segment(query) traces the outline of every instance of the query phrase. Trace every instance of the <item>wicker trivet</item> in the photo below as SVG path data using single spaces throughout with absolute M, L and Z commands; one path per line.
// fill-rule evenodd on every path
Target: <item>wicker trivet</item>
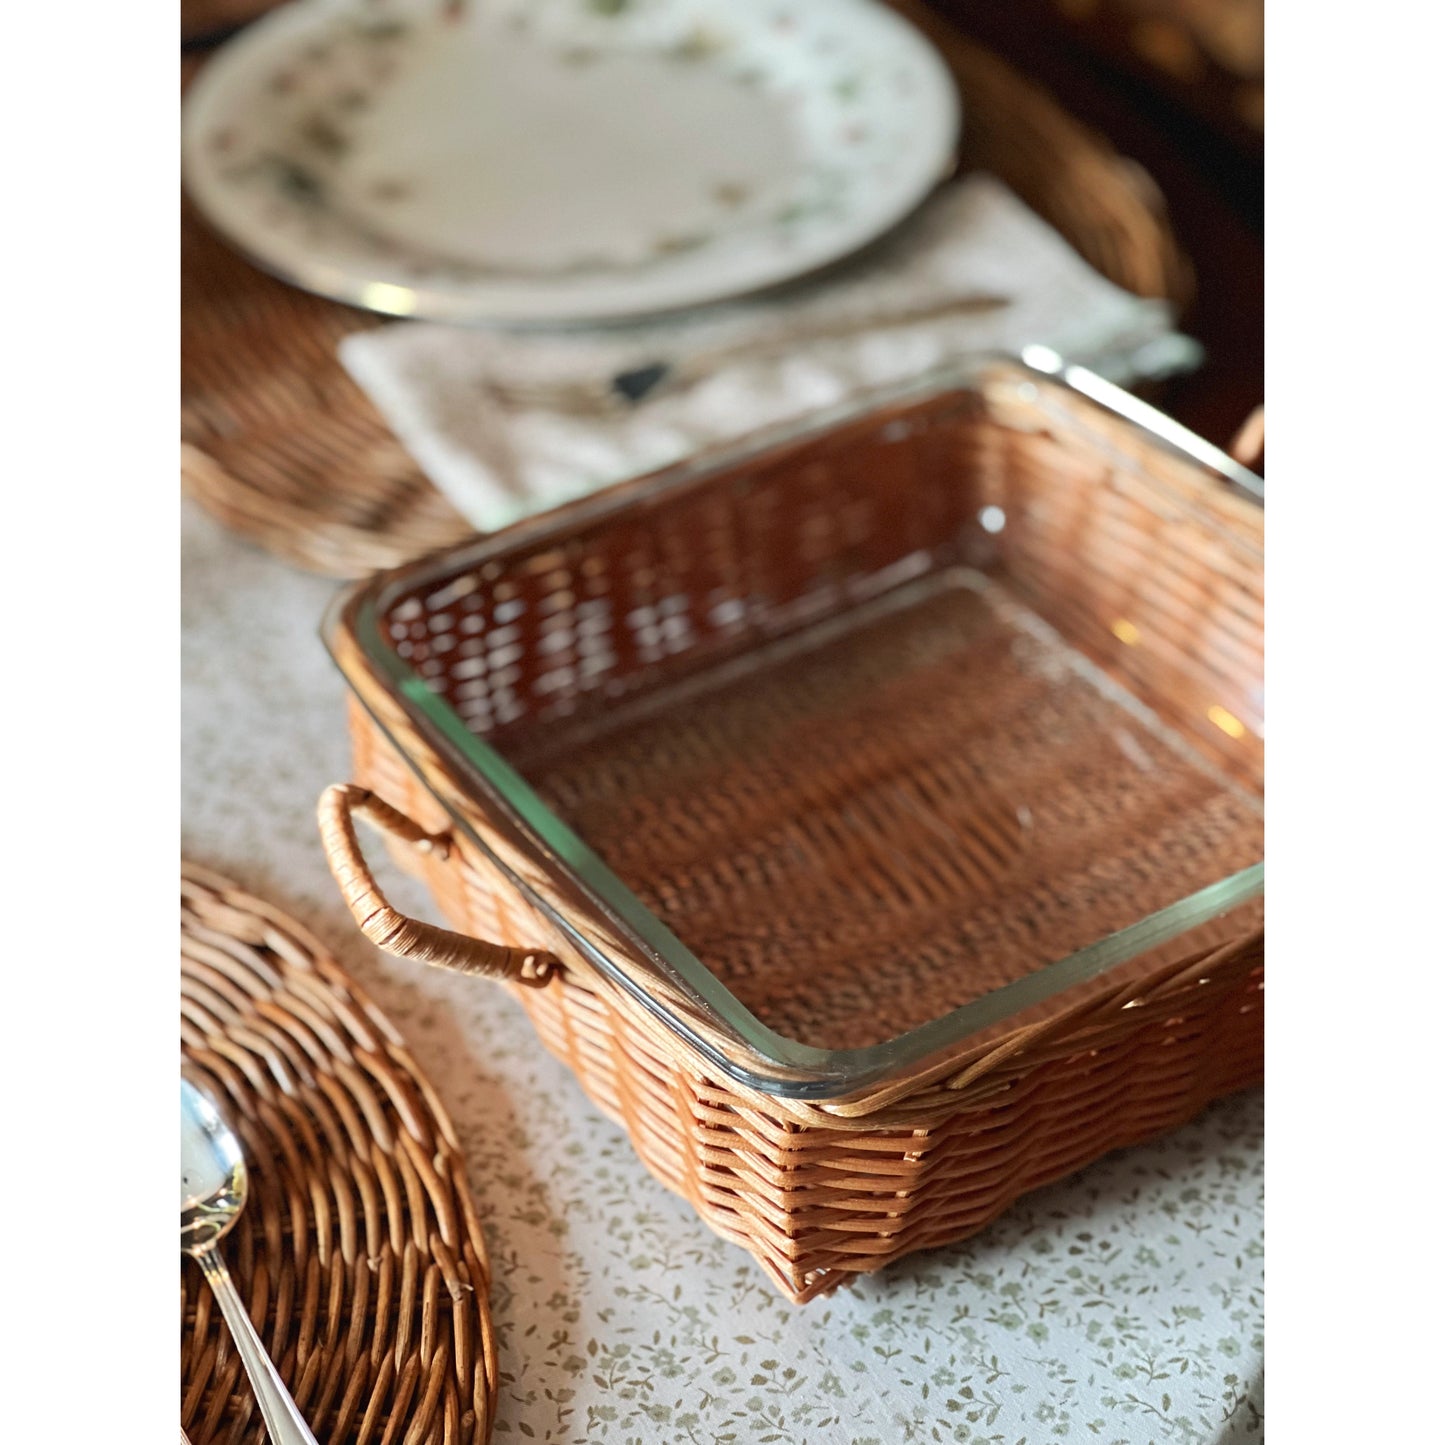
M 424 476 L 336 357 L 337 343 L 350 332 L 380 324 L 378 318 L 298 291 L 262 273 L 232 253 L 185 204 L 182 222 L 182 474 L 186 491 L 224 523 L 293 562 L 328 575 L 357 576 L 395 565 L 470 535 L 472 529 Z M 965 40 L 915 0 L 893 1 L 941 47 L 958 78 L 967 110 L 960 171 L 991 171 L 1067 239 L 1098 272 L 1133 293 L 1186 303 L 1191 290 L 1190 271 L 1171 234 L 1150 177 L 993 55 Z
M 488 1440 L 497 1386 L 495 1342 L 488 1305 L 491 1272 L 453 1127 L 395 1030 L 309 933 L 277 910 L 197 866 L 182 864 L 181 1027 L 184 1072 L 219 1101 L 242 1138 L 251 1172 L 251 1198 L 222 1250 L 269 1352 L 320 1441 L 394 1445 Z M 182 1259 L 181 1427 L 194 1445 L 262 1443 L 267 1437 L 236 1351 L 199 1269 Z

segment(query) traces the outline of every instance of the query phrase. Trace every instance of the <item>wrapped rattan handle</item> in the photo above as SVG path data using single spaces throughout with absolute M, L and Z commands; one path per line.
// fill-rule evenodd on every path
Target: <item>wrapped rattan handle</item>
M 318 820 L 328 864 L 361 931 L 376 945 L 394 955 L 467 974 L 506 979 L 529 985 L 544 985 L 557 965 L 552 955 L 539 951 L 512 948 L 476 939 L 402 915 L 386 901 L 362 855 L 353 818 L 358 814 L 379 831 L 425 852 L 437 852 L 444 858 L 452 845 L 447 834 L 431 834 L 372 792 L 351 784 L 327 787 L 318 804 Z

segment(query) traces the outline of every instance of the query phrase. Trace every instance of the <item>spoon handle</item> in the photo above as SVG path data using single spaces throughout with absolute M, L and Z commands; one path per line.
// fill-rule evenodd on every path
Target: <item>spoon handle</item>
M 194 1255 L 215 1294 L 250 1380 L 273 1445 L 317 1445 L 316 1438 L 309 1428 L 262 1344 L 223 1261 L 214 1246 Z

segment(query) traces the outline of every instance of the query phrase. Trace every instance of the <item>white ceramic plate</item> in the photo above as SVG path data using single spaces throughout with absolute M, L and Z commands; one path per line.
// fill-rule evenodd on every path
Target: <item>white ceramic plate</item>
M 183 114 L 183 173 L 192 198 L 215 227 L 261 265 L 305 288 L 381 312 L 466 322 L 579 321 L 640 315 L 737 295 L 799 276 L 853 252 L 905 217 L 951 167 L 961 114 L 945 63 L 915 28 L 871 0 L 331 0 L 298 0 L 257 22 L 213 56 L 192 85 Z

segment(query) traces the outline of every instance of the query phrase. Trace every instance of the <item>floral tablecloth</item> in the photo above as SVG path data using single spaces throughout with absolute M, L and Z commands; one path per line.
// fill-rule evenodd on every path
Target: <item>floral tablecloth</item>
M 495 1441 L 858 1445 L 903 1442 L 1229 1442 L 1263 1438 L 1263 1100 L 1256 1091 L 1223 1101 L 1164 1141 L 1118 1154 L 1024 1201 L 979 1238 L 919 1256 L 801 1310 L 780 1299 L 748 1256 L 715 1236 L 642 1168 L 619 1130 L 593 1110 L 568 1072 L 537 1043 L 518 1006 L 497 987 L 390 959 L 359 938 L 324 865 L 313 815 L 321 788 L 349 776 L 342 685 L 319 641 L 318 622 L 334 588 L 240 542 L 187 503 L 183 548 L 183 845 L 186 853 L 288 909 L 318 932 L 403 1032 L 459 1129 L 493 1261 L 502 1377 Z M 434 917 L 422 893 L 375 852 L 397 905 Z

